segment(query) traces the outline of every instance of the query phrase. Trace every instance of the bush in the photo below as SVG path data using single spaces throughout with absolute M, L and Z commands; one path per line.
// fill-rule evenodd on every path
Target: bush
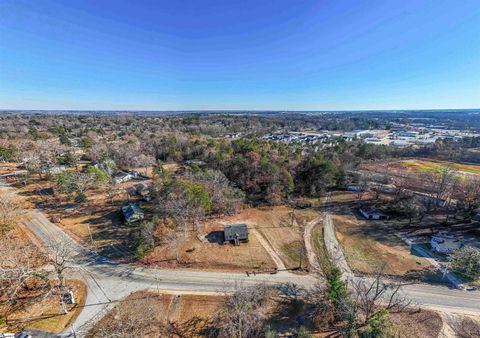
M 394 329 L 394 325 L 390 317 L 389 311 L 383 308 L 375 313 L 372 317 L 368 318 L 366 322 L 365 321 L 366 331 L 360 332 L 359 336 L 362 338 L 368 338 L 391 337 L 395 337 Z
M 451 256 L 451 265 L 453 270 L 458 273 L 466 277 L 474 280 L 480 278 L 480 250 L 476 248 L 469 246 L 465 246 L 460 249 L 454 252 Z
M 153 248 L 144 243 L 139 243 L 135 249 L 135 255 L 138 260 L 143 259 L 152 249 Z
M 108 183 L 108 182 L 110 178 L 107 172 L 106 172 L 101 169 L 97 168 L 93 166 L 88 166 L 86 172 L 92 177 L 94 182 L 98 185 L 102 185 Z
M 155 242 L 154 233 L 156 226 L 158 222 L 158 218 L 154 217 L 151 221 L 144 221 L 140 223 L 139 229 L 136 236 L 136 243 L 135 254 L 138 259 L 143 259 L 155 246 Z
M 311 338 L 314 336 L 303 326 L 301 326 L 293 331 L 292 336 L 292 337 L 299 338 Z

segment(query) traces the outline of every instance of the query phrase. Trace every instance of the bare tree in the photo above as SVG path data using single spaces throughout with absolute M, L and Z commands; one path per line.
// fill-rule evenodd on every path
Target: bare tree
M 467 317 L 459 316 L 451 321 L 450 326 L 455 333 L 457 337 L 462 338 L 475 338 L 480 337 L 480 321 Z
M 136 297 L 132 296 L 123 301 L 119 304 L 88 333 L 86 337 L 148 337 L 163 337 L 170 336 L 168 333 L 167 313 L 162 305 L 162 299 L 158 296 L 148 295 Z
M 269 289 L 264 285 L 253 287 L 248 287 L 238 286 L 234 294 L 226 295 L 226 299 L 213 321 L 216 332 L 212 335 L 219 337 L 252 338 L 262 336 L 265 318 L 262 308 L 268 297 Z
M 132 159 L 133 163 L 139 167 L 143 168 L 144 170 L 145 175 L 147 175 L 148 166 L 149 167 L 155 165 L 156 163 L 155 157 L 141 153 Z
M 0 257 L 3 257 L 0 261 L 0 316 L 4 317 L 8 320 L 8 315 L 25 308 L 50 294 L 52 289 L 49 277 L 49 272 L 39 267 L 39 262 L 44 261 L 41 251 L 29 244 L 25 246 L 14 231 L 0 234 Z
M 403 284 L 398 282 L 387 282 L 382 279 L 383 268 L 378 271 L 372 279 L 360 279 L 352 281 L 352 298 L 359 311 L 363 316 L 366 321 L 373 316 L 380 307 L 382 307 L 392 312 L 400 312 L 405 310 L 412 305 L 412 301 L 405 297 L 401 291 Z
M 65 278 L 64 274 L 67 269 L 71 268 L 71 262 L 73 251 L 71 247 L 67 243 L 58 241 L 51 241 L 48 245 L 48 251 L 49 253 L 48 258 L 48 262 L 53 266 L 56 277 L 58 282 L 59 288 L 63 288 L 65 285 Z
M 3 190 L 5 191 L 0 191 L 0 232 L 2 232 L 10 229 L 17 225 L 21 218 L 24 213 L 24 210 L 20 204 L 18 195 L 12 192 Z
M 112 181 L 110 181 L 107 187 L 107 194 L 109 198 L 112 205 L 114 204 L 114 198 L 119 195 L 123 194 L 126 192 L 125 189 L 116 184 Z

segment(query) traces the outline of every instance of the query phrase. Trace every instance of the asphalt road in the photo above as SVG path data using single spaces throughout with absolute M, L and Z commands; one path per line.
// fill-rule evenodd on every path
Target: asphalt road
M 226 292 L 234 290 L 237 285 L 254 285 L 260 283 L 275 285 L 289 282 L 298 284 L 307 288 L 312 286 L 318 281 L 318 277 L 297 275 L 282 271 L 276 274 L 249 276 L 239 273 L 213 272 L 183 270 L 149 269 L 111 262 L 81 246 L 59 228 L 50 222 L 38 211 L 34 211 L 30 220 L 26 223 L 36 236 L 48 245 L 53 242 L 62 244 L 72 248 L 70 262 L 75 274 L 79 275 L 86 281 L 88 289 L 86 306 L 73 325 L 84 333 L 92 323 L 117 301 L 138 290 L 149 289 L 166 290 L 180 292 Z M 421 284 L 404 286 L 403 292 L 410 298 L 422 306 L 442 311 L 472 314 L 480 314 L 480 298 L 478 293 L 452 289 L 446 287 Z
M 26 223 L 35 236 L 48 246 L 59 245 L 70 248 L 69 259 L 72 276 L 78 276 L 85 280 L 88 292 L 85 307 L 73 324 L 77 336 L 83 336 L 95 321 L 99 318 L 118 301 L 138 290 L 150 289 L 182 293 L 186 292 L 201 293 L 224 292 L 233 291 L 238 285 L 254 285 L 260 283 L 265 283 L 271 285 L 278 285 L 284 283 L 295 283 L 307 288 L 312 286 L 319 281 L 317 277 L 312 275 L 304 276 L 297 275 L 282 271 L 275 274 L 256 275 L 256 276 L 239 273 L 213 272 L 184 270 L 150 269 L 112 262 L 83 247 L 58 227 L 52 223 L 39 211 L 31 211 L 31 217 Z M 480 315 L 480 297 L 478 292 L 472 292 L 450 289 L 446 287 L 421 284 L 404 286 L 403 292 L 414 301 L 422 306 L 442 311 Z M 325 220 L 327 226 L 329 218 L 327 213 Z M 69 336 L 69 332 L 65 332 L 65 336 Z

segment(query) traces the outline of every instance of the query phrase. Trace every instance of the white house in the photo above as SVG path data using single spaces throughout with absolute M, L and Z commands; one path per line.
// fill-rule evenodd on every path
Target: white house
M 118 173 L 112 178 L 114 183 L 117 184 L 126 182 L 131 180 L 135 177 L 132 174 L 123 172 L 119 172 L 121 173 Z
M 359 211 L 365 219 L 372 220 L 387 220 L 391 217 L 390 216 L 381 211 L 376 209 L 366 208 L 360 208 Z

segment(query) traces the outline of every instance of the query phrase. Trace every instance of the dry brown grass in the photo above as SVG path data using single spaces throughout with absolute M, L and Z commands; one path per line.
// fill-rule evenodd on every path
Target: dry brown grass
M 223 300 L 223 296 L 219 295 L 179 294 L 172 294 L 158 293 L 147 291 L 139 291 L 131 295 L 121 302 L 109 313 L 97 323 L 93 329 L 89 332 L 88 337 L 104 337 L 106 332 L 117 333 L 116 328 L 120 325 L 119 321 L 123 318 L 150 318 L 156 315 L 155 324 L 153 321 L 144 323 L 139 322 L 136 326 L 137 334 L 143 337 L 157 337 L 167 335 L 171 337 L 198 337 L 203 336 L 202 330 L 207 327 Z M 147 313 L 153 309 L 155 313 Z M 170 332 L 166 333 L 167 327 Z
M 336 215 L 332 218 L 337 231 L 337 237 L 341 244 L 348 262 L 352 269 L 361 273 L 374 273 L 385 267 L 384 272 L 385 274 L 402 276 L 407 273 L 422 270 L 430 266 L 427 260 L 413 255 L 408 247 L 398 238 L 389 232 L 389 225 L 383 225 L 381 222 L 357 220 L 354 216 L 346 215 Z
M 164 267 L 177 267 L 207 270 L 234 271 L 269 270 L 274 269 L 275 265 L 270 256 L 258 241 L 254 235 L 251 235 L 249 242 L 236 246 L 229 244 L 222 245 L 217 243 L 212 243 L 201 241 L 194 237 L 187 241 L 181 244 L 180 250 L 181 264 L 176 262 L 174 249 L 165 245 L 157 247 L 142 261 L 147 264 Z
M 65 330 L 74 320 L 80 313 L 82 311 L 85 304 L 87 290 L 85 285 L 82 281 L 76 280 L 67 281 L 66 285 L 71 288 L 74 293 L 77 304 L 71 305 L 68 306 L 69 312 L 64 314 L 57 298 L 53 296 L 42 310 L 40 316 L 46 318 L 33 321 L 28 324 L 28 327 L 50 332 L 59 333 Z
M 225 224 L 244 223 L 252 228 L 256 228 L 269 243 L 284 262 L 287 268 L 298 268 L 300 256 L 303 245 L 303 229 L 299 226 L 318 216 L 318 213 L 312 210 L 296 210 L 292 219 L 292 209 L 284 206 L 267 208 L 254 208 L 246 209 L 235 215 L 221 217 L 201 222 L 202 234 L 199 239 L 191 233 L 190 239 L 181 245 L 181 267 L 196 268 L 207 270 L 240 271 L 252 270 L 269 271 L 276 267 L 271 257 L 252 232 L 250 234 L 248 243 L 243 243 L 239 246 L 234 246 L 228 243 L 224 245 L 209 242 L 202 238 L 216 232 L 220 237 Z M 163 245 L 155 248 L 153 252 L 144 259 L 144 263 L 159 266 L 174 267 L 178 266 L 173 249 Z M 307 266 L 307 257 L 304 253 L 302 263 L 303 268 Z
M 401 336 L 407 338 L 438 338 L 443 326 L 442 319 L 438 313 L 426 310 L 421 310 L 417 312 L 412 312 L 392 313 L 391 316 L 394 323 L 398 326 Z
M 81 312 L 85 303 L 87 290 L 85 285 L 82 281 L 76 280 L 67 280 L 66 284 L 74 293 L 77 304 L 67 305 L 69 312 L 64 314 L 59 301 L 59 295 L 53 293 L 41 299 L 25 309 L 9 315 L 8 320 L 9 323 L 7 327 L 0 327 L 0 329 L 25 327 L 37 329 L 55 333 L 59 333 L 65 330 Z
M 306 223 L 319 216 L 318 212 L 309 209 L 305 210 L 295 210 L 286 206 L 276 206 L 265 208 L 252 208 L 244 210 L 236 216 L 215 220 L 223 227 L 224 224 L 235 223 L 244 223 L 249 225 L 249 227 L 256 228 L 280 257 L 287 269 L 294 269 L 299 267 L 300 257 L 302 257 L 302 267 L 308 267 L 308 260 L 304 249 L 303 236 L 303 228 Z

